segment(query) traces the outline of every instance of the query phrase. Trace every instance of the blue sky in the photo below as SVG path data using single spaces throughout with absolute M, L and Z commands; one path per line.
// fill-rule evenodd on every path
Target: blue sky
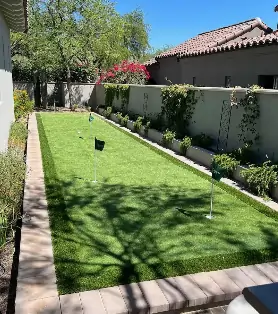
M 276 29 L 278 21 L 278 13 L 274 13 L 274 7 L 278 4 L 278 0 L 233 0 L 231 1 L 223 0 L 140 0 L 116 0 L 116 8 L 121 13 L 126 13 L 134 9 L 138 8 L 142 9 L 145 15 L 145 19 L 150 27 L 150 44 L 157 49 L 165 45 L 176 45 L 181 43 L 187 39 L 200 33 L 239 22 L 256 17 L 260 17 L 271 28 Z

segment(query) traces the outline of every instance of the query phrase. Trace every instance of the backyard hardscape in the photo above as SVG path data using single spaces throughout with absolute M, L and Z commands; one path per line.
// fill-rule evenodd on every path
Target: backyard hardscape
M 27 172 L 24 195 L 23 211 L 26 215 L 23 222 L 21 237 L 19 266 L 15 312 L 17 314 L 30 314 L 41 313 L 102 314 L 148 313 L 192 311 L 205 308 L 218 307 L 212 310 L 207 310 L 202 313 L 224 313 L 223 305 L 227 304 L 233 299 L 240 294 L 244 287 L 270 283 L 278 281 L 278 262 L 267 263 L 233 268 L 205 273 L 201 273 L 116 286 L 66 295 L 59 295 L 57 289 L 51 237 L 45 191 L 39 139 L 35 115 L 31 114 L 29 121 L 29 132 L 27 148 Z

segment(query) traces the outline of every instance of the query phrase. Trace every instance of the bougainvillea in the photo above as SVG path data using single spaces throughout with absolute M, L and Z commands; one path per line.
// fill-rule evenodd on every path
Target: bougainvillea
M 143 85 L 144 84 L 150 79 L 150 75 L 145 66 L 139 63 L 134 62 L 130 62 L 126 60 L 124 60 L 121 64 L 117 64 L 113 66 L 114 67 L 105 72 L 102 72 L 97 83 L 98 84 L 105 83 L 128 84 L 139 84 Z

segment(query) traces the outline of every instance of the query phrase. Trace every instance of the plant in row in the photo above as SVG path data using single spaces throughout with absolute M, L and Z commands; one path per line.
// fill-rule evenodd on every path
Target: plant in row
M 119 121 L 121 126 L 126 127 L 127 125 L 128 119 L 129 121 L 129 117 L 128 115 L 122 116 L 124 115 L 120 112 L 119 111 L 116 115 Z
M 175 140 L 176 132 L 172 131 L 168 129 L 163 133 L 162 141 L 164 145 L 164 146 L 168 147 L 171 143 L 173 143 L 174 138 Z

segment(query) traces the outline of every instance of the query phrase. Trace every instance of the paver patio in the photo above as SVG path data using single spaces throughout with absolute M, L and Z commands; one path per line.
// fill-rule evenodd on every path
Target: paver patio
M 240 267 L 217 271 L 142 282 L 59 296 L 57 289 L 51 238 L 45 192 L 39 140 L 35 114 L 29 118 L 29 132 L 27 148 L 27 167 L 28 172 L 25 185 L 23 209 L 24 214 L 28 214 L 30 218 L 24 218 L 22 227 L 16 306 L 16 314 L 22 313 L 26 314 L 45 313 L 66 313 L 85 314 L 156 313 L 177 310 L 196 310 L 202 307 L 212 307 L 227 304 L 240 293 L 245 286 L 253 286 L 264 283 L 278 282 L 278 262 L 267 263 Z M 207 313 L 224 313 L 224 308 L 220 307 L 212 311 L 208 309 Z

